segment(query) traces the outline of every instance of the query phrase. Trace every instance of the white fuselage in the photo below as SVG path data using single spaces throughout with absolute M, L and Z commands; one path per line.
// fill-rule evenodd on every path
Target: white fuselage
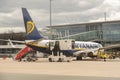
M 97 55 L 99 49 L 102 48 L 102 45 L 98 43 L 92 42 L 76 41 L 75 40 L 74 49 L 68 50 L 64 50 L 63 53 L 70 55 L 79 56 L 83 53 L 87 54 L 88 55 L 93 55 L 91 56 Z M 32 46 L 35 46 L 45 48 L 49 48 L 49 42 L 54 42 L 58 40 L 38 40 L 36 41 L 32 40 L 30 41 L 26 41 L 26 43 L 33 42 L 34 43 L 35 41 L 35 45 Z
M 75 48 L 80 49 L 78 48 L 87 49 L 93 49 L 102 48 L 102 45 L 98 43 L 94 42 L 90 42 L 80 41 L 75 41 Z M 40 40 L 42 41 L 38 41 L 38 46 L 47 47 L 49 46 L 49 42 L 56 41 L 58 40 Z M 25 41 L 28 42 L 32 42 L 30 41 Z

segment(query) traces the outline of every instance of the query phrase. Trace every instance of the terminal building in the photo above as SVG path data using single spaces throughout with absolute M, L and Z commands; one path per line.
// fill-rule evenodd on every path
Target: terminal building
M 118 21 L 111 21 L 97 22 L 93 22 L 85 23 L 75 24 L 59 25 L 55 25 L 51 27 L 49 25 L 48 27 L 52 29 L 52 38 L 55 39 L 74 39 L 78 41 L 92 41 L 100 43 L 104 46 L 112 45 L 116 44 L 120 44 L 120 20 L 116 20 Z
M 92 41 L 97 42 L 103 45 L 104 47 L 108 46 L 110 47 L 106 47 L 112 49 L 113 51 L 113 49 L 118 52 L 119 51 L 120 53 L 120 20 L 116 20 L 118 21 L 112 21 L 96 22 L 83 23 L 75 24 L 60 25 L 56 25 L 49 27 L 51 26 L 46 26 L 52 29 L 51 31 L 52 31 L 52 37 L 49 38 L 56 39 L 75 39 L 77 41 Z M 5 40 L 9 39 L 13 40 L 24 41 L 26 39 L 25 35 L 26 37 L 25 33 L 2 33 L 4 34 L 0 34 L 0 39 L 7 39 Z M 0 54 L 8 54 L 15 53 L 19 50 L 22 49 L 17 47 L 19 49 L 14 48 L 14 49 L 9 45 L 7 45 L 7 42 L 1 41 L 0 42 Z M 51 34 L 45 33 L 50 31 L 47 31 L 43 32 L 43 29 L 42 32 L 44 35 L 45 36 L 50 36 Z M 3 46 L 6 45 L 8 46 Z M 14 44 L 16 44 L 15 42 Z

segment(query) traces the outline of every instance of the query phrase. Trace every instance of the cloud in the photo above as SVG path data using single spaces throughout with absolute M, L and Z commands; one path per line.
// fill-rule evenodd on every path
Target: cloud
M 52 25 L 65 24 L 71 23 L 70 24 L 85 22 L 97 21 L 101 21 L 104 20 L 104 15 L 105 11 L 107 15 L 107 20 L 116 20 L 120 19 L 119 12 L 120 14 L 120 0 L 52 0 L 51 5 L 52 3 Z M 1 0 L 0 5 L 1 9 L 0 7 L 0 27 L 20 27 L 24 28 L 24 26 L 22 16 L 21 7 L 23 7 L 27 8 L 31 16 L 35 22 L 39 29 L 40 28 L 44 28 L 49 25 L 49 0 L 18 0 Z
M 1 27 L 5 27 L 16 26 L 23 26 L 20 24 L 24 21 L 22 21 L 22 16 L 21 11 L 17 9 L 17 10 L 7 13 L 0 13 L 1 18 L 0 19 L 1 24 L 0 25 Z M 19 14 L 18 15 L 18 13 L 19 13 Z M 20 20 L 21 20 L 21 21 L 20 22 Z
M 96 16 L 99 17 L 93 20 L 89 20 L 92 21 L 101 21 L 102 20 L 103 22 L 104 18 L 104 13 L 106 13 L 106 17 L 108 21 L 113 20 L 120 20 L 120 14 L 119 16 L 120 11 L 120 7 L 119 3 L 120 5 L 120 0 L 105 0 L 102 5 L 97 8 L 94 9 L 98 9 L 99 13 L 97 14 L 102 13 L 99 15 L 103 15 L 101 16 Z M 95 10 L 94 12 L 96 12 Z
M 1 27 L 0 29 L 0 33 L 4 33 L 15 32 L 25 32 L 25 29 L 21 27 Z

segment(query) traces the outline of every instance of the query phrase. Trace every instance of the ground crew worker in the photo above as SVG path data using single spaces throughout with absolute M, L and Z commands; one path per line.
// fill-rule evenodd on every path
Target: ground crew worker
M 106 59 L 107 55 L 105 53 L 104 55 L 104 60 L 106 63 Z
M 59 41 L 57 41 L 56 40 L 55 45 L 52 51 L 53 51 L 54 55 L 57 56 L 57 52 L 59 52 L 59 56 L 60 56 L 60 52 Z

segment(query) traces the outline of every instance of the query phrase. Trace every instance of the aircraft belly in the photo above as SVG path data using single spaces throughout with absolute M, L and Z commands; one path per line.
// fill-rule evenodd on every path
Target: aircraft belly
M 63 50 L 61 51 L 64 55 L 69 56 L 73 56 L 73 53 L 77 51 L 73 50 Z

